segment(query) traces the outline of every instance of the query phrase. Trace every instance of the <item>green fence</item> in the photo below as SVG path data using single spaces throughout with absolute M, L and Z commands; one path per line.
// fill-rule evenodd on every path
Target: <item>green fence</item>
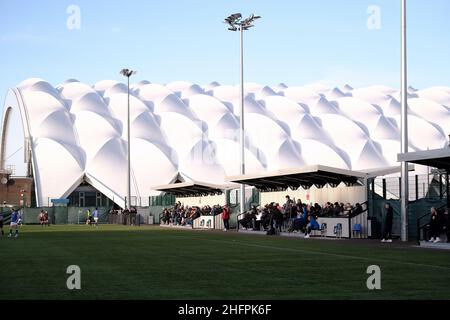
M 3 217 L 4 220 L 3 221 L 5 225 L 9 223 L 11 219 L 11 208 L 5 207 L 0 207 L 0 213 Z
M 376 238 L 380 238 L 384 225 L 384 220 L 385 216 L 384 211 L 384 207 L 386 203 L 390 203 L 393 208 L 394 213 L 393 226 L 392 232 L 394 236 L 401 236 L 401 224 L 400 215 L 401 209 L 400 200 L 371 199 L 373 200 L 369 200 L 370 209 L 369 213 L 369 217 L 374 220 L 374 223 L 372 232 Z M 430 208 L 433 207 L 439 208 L 446 204 L 446 199 L 421 199 L 409 202 L 408 211 L 408 234 L 409 240 L 417 240 L 417 219 L 421 216 L 430 212 Z
M 91 213 L 95 210 L 95 207 L 67 207 L 67 223 L 72 224 L 82 224 L 86 222 L 87 216 L 87 210 L 89 209 Z M 109 211 L 112 208 L 106 207 L 99 207 L 98 210 L 99 223 L 107 223 L 108 219 Z
M 175 205 L 176 199 L 177 198 L 173 195 L 167 194 L 166 195 L 158 196 L 151 196 L 149 199 L 149 206 L 152 207 L 152 206 L 156 207 L 160 206 L 164 207 L 171 206 Z
M 49 215 L 49 224 L 85 224 L 87 217 L 87 210 L 89 209 L 92 213 L 95 209 L 95 207 L 75 207 L 55 206 L 52 207 L 24 208 L 22 218 L 24 224 L 39 224 L 39 214 L 41 210 L 47 211 Z M 99 217 L 99 223 L 109 223 L 109 212 L 110 208 L 106 207 L 98 207 Z M 9 212 L 4 214 L 4 217 L 9 219 L 10 213 Z M 148 209 L 144 210 L 148 212 Z

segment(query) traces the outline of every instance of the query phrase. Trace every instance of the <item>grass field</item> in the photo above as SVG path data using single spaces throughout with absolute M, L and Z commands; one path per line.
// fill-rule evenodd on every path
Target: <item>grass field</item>
M 311 240 L 205 231 L 175 230 L 156 227 L 133 227 L 101 225 L 97 230 L 90 226 L 52 226 L 43 229 L 38 226 L 22 226 L 19 239 L 0 238 L 0 299 L 337 299 L 450 299 L 450 252 L 421 249 L 410 245 L 395 244 L 389 245 L 369 240 L 351 241 Z M 368 290 L 366 286 L 366 268 L 373 264 L 381 266 L 381 290 Z M 70 265 L 78 265 L 81 269 L 81 290 L 68 290 L 66 286 L 66 268 Z

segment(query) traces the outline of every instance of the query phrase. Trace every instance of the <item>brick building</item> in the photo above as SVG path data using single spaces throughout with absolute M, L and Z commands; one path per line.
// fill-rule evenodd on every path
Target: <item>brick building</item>
M 23 205 L 28 207 L 34 204 L 34 185 L 32 177 L 18 177 L 12 176 L 9 171 L 4 170 L 0 170 L 0 204 L 17 205 L 21 206 Z

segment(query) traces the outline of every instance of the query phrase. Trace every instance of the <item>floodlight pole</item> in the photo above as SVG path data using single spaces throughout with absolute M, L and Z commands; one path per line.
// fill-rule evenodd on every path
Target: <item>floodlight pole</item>
M 244 89 L 244 64 L 243 45 L 243 41 L 244 29 L 241 24 L 240 29 L 240 89 L 240 157 L 241 163 L 240 174 L 245 176 L 245 135 L 244 118 L 245 114 L 244 109 L 244 94 L 245 96 Z M 245 185 L 241 184 L 240 188 L 241 192 L 240 197 L 240 213 L 243 213 L 245 210 Z
M 245 102 L 244 81 L 244 66 L 243 45 L 243 41 L 244 31 L 249 29 L 249 28 L 253 27 L 252 23 L 257 19 L 261 18 L 260 16 L 256 16 L 253 14 L 246 19 L 242 20 L 242 16 L 239 12 L 235 14 L 233 14 L 226 18 L 224 22 L 231 26 L 227 29 L 231 31 L 237 31 L 239 28 L 240 34 L 240 174 L 245 176 L 245 123 L 244 121 L 245 117 L 244 106 Z M 241 184 L 240 189 L 240 213 L 243 213 L 245 210 L 245 184 Z
M 130 209 L 131 207 L 131 159 L 130 161 L 131 155 L 131 151 L 130 144 L 131 146 L 130 123 L 130 78 L 131 74 L 127 76 L 127 130 L 127 182 L 127 199 L 125 207 L 126 208 Z
M 407 93 L 407 55 L 406 40 L 407 36 L 406 31 L 406 0 L 401 0 L 401 75 L 401 153 L 406 154 L 408 151 L 408 130 Z M 408 208 L 409 200 L 408 167 L 408 163 L 405 161 L 401 161 L 401 196 L 400 194 L 401 201 L 401 241 L 408 241 Z
M 130 153 L 131 148 L 130 119 L 130 77 L 137 72 L 132 70 L 126 69 L 122 69 L 120 73 L 127 77 L 127 197 L 125 203 L 125 209 L 131 209 L 131 151 Z

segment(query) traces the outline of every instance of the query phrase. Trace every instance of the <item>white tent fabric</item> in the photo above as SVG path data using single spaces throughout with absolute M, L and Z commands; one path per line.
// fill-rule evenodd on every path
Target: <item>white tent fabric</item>
M 209 182 L 223 183 L 225 175 L 222 167 L 217 160 L 215 154 L 216 148 L 209 139 L 206 123 L 199 119 L 179 97 L 173 93 L 169 89 L 152 85 L 145 85 L 138 90 L 139 97 L 152 104 L 154 108 L 154 113 L 161 118 L 161 127 L 166 134 L 168 142 L 178 155 L 178 162 L 179 170 L 194 180 Z
M 264 152 L 267 162 L 267 169 L 270 171 L 280 168 L 292 167 L 305 165 L 305 162 L 301 155 L 300 145 L 291 138 L 289 126 L 279 120 L 269 111 L 248 95 L 245 99 L 245 112 L 246 130 L 253 144 Z
M 450 87 L 431 87 L 433 88 L 428 88 L 423 90 L 419 90 L 415 92 L 416 96 L 421 98 L 428 99 L 445 106 L 450 107 Z
M 400 150 L 400 113 L 399 90 L 380 85 L 354 89 L 351 84 L 335 87 L 318 83 L 304 86 L 289 86 L 283 83 L 273 86 L 249 82 L 245 87 L 245 156 L 247 173 L 257 174 L 269 171 L 316 164 L 358 170 L 397 165 L 397 154 Z M 24 159 L 6 154 L 16 149 L 7 145 L 24 140 L 24 147 L 30 148 L 38 204 L 46 204 L 48 199 L 66 197 L 84 180 L 120 205 L 124 204 L 126 189 L 127 143 L 127 85 L 114 80 L 99 81 L 93 86 L 70 79 L 55 87 L 41 79 L 31 77 L 9 91 L 5 101 L 2 140 L 6 147 L 2 147 L 2 160 L 6 166 L 14 161 L 22 161 L 19 174 L 25 175 Z M 183 81 L 176 81 L 163 85 L 144 80 L 131 84 L 130 89 L 132 196 L 144 199 L 143 206 L 150 195 L 156 195 L 155 186 L 171 183 L 177 174 L 195 180 L 219 184 L 228 176 L 240 173 L 239 157 L 240 147 L 239 123 L 240 111 L 240 86 L 214 82 L 204 85 Z M 409 127 L 410 147 L 412 151 L 440 148 L 448 144 L 447 130 L 450 126 L 450 87 L 434 87 L 420 90 L 409 88 Z M 23 128 L 21 137 L 15 137 L 18 133 L 17 127 Z
M 22 101 L 17 101 L 24 113 L 21 112 L 24 127 L 28 129 L 27 135 L 31 141 L 34 159 L 33 164 L 37 190 L 36 195 L 37 201 L 42 203 L 50 198 L 59 198 L 67 196 L 81 181 L 85 167 L 86 156 L 84 150 L 80 146 L 73 126 L 72 117 L 59 95 L 58 91 L 48 83 L 40 79 L 30 79 L 21 83 L 18 87 Z M 8 124 L 12 125 L 22 125 L 20 124 Z M 8 125 L 3 122 L 3 126 Z
M 235 175 L 240 173 L 239 156 L 240 149 L 239 120 L 221 101 L 208 95 L 199 94 L 191 96 L 188 100 L 189 107 L 202 119 L 207 119 L 209 137 L 217 145 L 217 158 L 222 165 L 227 176 Z M 264 171 L 267 165 L 263 152 L 251 143 L 248 135 L 246 139 L 245 150 L 246 173 L 254 173 Z
M 428 121 L 436 124 L 440 126 L 443 130 L 447 129 L 450 122 L 450 107 L 445 106 L 435 101 L 424 98 L 413 98 L 408 101 L 409 108 L 417 115 L 422 118 Z
M 309 110 L 303 106 L 294 102 L 283 96 L 271 96 L 266 98 L 262 101 L 263 105 L 280 119 L 284 119 L 289 126 L 292 138 L 303 146 L 314 144 L 321 148 L 321 152 L 316 151 L 308 153 L 301 153 L 305 158 L 306 163 L 311 165 L 323 162 L 324 158 L 336 167 L 349 169 L 351 165 L 350 160 L 347 154 L 336 146 L 332 138 L 321 126 L 321 122 L 320 118 L 316 118 L 309 114 Z

